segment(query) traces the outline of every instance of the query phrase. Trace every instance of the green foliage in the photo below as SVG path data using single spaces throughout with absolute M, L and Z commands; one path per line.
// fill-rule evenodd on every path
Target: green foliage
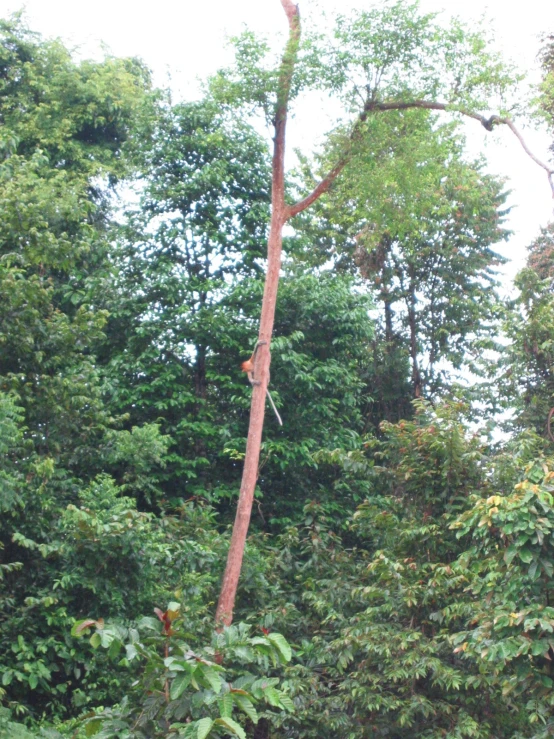
M 109 406 L 128 416 L 128 425 L 156 423 L 171 442 L 155 481 L 150 481 L 172 504 L 195 495 L 225 504 L 236 490 L 245 443 L 246 415 L 251 391 L 238 366 L 252 351 L 262 289 L 260 263 L 268 212 L 268 173 L 265 146 L 253 130 L 229 113 L 222 113 L 209 101 L 178 106 L 166 112 L 156 128 L 153 143 L 142 152 L 150 173 L 140 210 L 128 215 L 111 294 L 111 313 L 101 356 Z M 277 432 L 268 416 L 264 474 L 259 486 L 265 497 L 263 521 L 301 510 L 313 482 L 305 475 L 310 467 L 323 496 L 330 476 L 316 471 L 312 455 L 322 448 L 353 447 L 363 424 L 364 385 L 357 367 L 367 357 L 366 343 L 372 335 L 368 299 L 353 292 L 351 280 L 322 272 L 318 277 L 303 273 L 291 265 L 282 282 L 273 349 L 272 392 L 288 423 Z M 147 487 L 142 477 L 135 492 L 142 501 Z
M 462 421 L 467 407 L 458 402 L 452 402 L 433 410 L 426 401 L 414 401 L 415 419 L 392 424 L 383 421 L 382 428 L 387 440 L 381 445 L 376 445 L 378 457 L 384 458 L 385 466 L 384 472 L 387 477 L 392 477 L 391 491 L 402 496 L 404 504 L 422 507 L 431 517 L 431 507 L 435 507 L 433 518 L 438 514 L 455 510 L 463 501 L 472 487 L 480 485 L 482 473 L 479 467 L 482 460 L 481 442 L 479 436 L 468 437 Z
M 532 428 L 541 435 L 545 435 L 549 410 L 554 404 L 554 379 L 552 372 L 554 357 L 553 331 L 554 327 L 554 301 L 552 293 L 552 276 L 554 267 L 552 225 L 542 230 L 541 235 L 529 246 L 528 266 L 517 275 L 516 285 L 520 292 L 516 299 L 510 304 L 506 316 L 506 328 L 510 343 L 502 362 L 504 394 L 517 413 L 515 422 L 519 428 Z
M 492 246 L 509 235 L 502 227 L 505 197 L 500 181 L 483 173 L 483 164 L 464 161 L 463 141 L 451 126 L 439 126 L 425 111 L 402 111 L 369 121 L 367 127 L 373 146 L 356 154 L 344 169 L 346 175 L 316 209 L 315 215 L 307 215 L 299 225 L 310 237 L 332 233 L 334 238 L 322 244 L 330 255 L 337 251 L 339 268 L 358 271 L 371 288 L 380 309 L 378 336 L 372 359 L 373 382 L 376 387 L 374 413 L 376 426 L 381 419 L 396 420 L 409 413 L 405 397 L 435 396 L 457 380 L 456 370 L 483 374 L 482 352 L 495 346 L 491 336 L 500 313 L 496 268 L 505 261 Z M 334 157 L 333 151 L 326 158 L 323 170 Z
M 435 15 L 421 13 L 418 3 L 390 0 L 372 8 L 338 16 L 331 36 L 317 31 L 318 13 L 309 14 L 305 21 L 308 28 L 301 41 L 292 79 L 291 100 L 295 100 L 304 90 L 320 89 L 337 95 L 343 107 L 352 112 L 360 111 L 360 103 L 423 99 L 440 100 L 453 107 L 481 111 L 490 107 L 491 98 L 501 98 L 517 77 L 493 49 L 491 39 L 484 29 L 466 27 L 458 20 L 454 20 L 448 28 L 438 22 Z M 248 30 L 232 41 L 235 49 L 235 65 L 221 71 L 210 80 L 209 91 L 220 104 L 243 107 L 247 110 L 261 109 L 269 122 L 273 119 L 277 102 L 278 62 L 267 39 L 258 38 Z
M 245 553 L 236 610 L 241 622 L 214 633 L 213 613 L 228 545 L 228 526 L 244 453 L 250 387 L 238 367 L 254 347 L 262 289 L 271 178 L 267 146 L 246 114 L 256 107 L 271 121 L 280 92 L 269 44 L 247 32 L 236 40 L 237 65 L 210 80 L 206 99 L 173 106 L 149 88 L 149 74 L 136 59 L 76 63 L 60 42 L 42 41 L 16 18 L 0 23 L 0 350 L 0 701 L 0 737 L 239 737 L 307 739 L 344 737 L 541 739 L 552 732 L 551 545 L 554 467 L 544 440 L 528 431 L 492 459 L 478 434 L 463 425 L 472 412 L 459 402 L 409 405 L 415 388 L 414 360 L 422 376 L 421 388 L 438 397 L 452 382 L 452 368 L 474 368 L 475 356 L 489 346 L 496 312 L 494 243 L 504 237 L 502 184 L 466 158 L 454 124 L 442 126 L 426 110 L 377 111 L 378 104 L 440 97 L 449 108 L 488 109 L 513 76 L 492 53 L 486 38 L 455 23 L 447 29 L 412 3 L 390 2 L 338 19 L 333 37 L 325 42 L 314 33 L 299 47 L 291 96 L 315 88 L 340 97 L 350 117 L 365 109 L 357 124 L 336 127 L 315 164 L 305 157 L 289 188 L 303 195 L 345 153 L 350 160 L 320 206 L 287 233 L 272 358 L 271 390 L 286 424 L 278 428 L 268 410 L 252 530 Z M 541 431 L 551 394 L 551 238 L 547 229 L 532 248 L 528 268 L 519 278 L 521 297 L 508 320 L 512 345 L 506 352 L 512 389 L 526 387 L 517 422 Z M 114 183 L 141 173 L 131 184 L 138 197 L 113 219 Z M 549 111 L 548 70 L 543 99 Z
M 541 56 L 543 72 L 543 77 L 540 90 L 539 107 L 551 129 L 554 125 L 554 37 L 551 35 L 546 37 Z
M 0 486 L 2 490 L 2 495 L 0 499 L 0 514 L 5 515 L 14 510 L 21 499 L 18 489 L 21 482 L 21 473 L 16 462 L 18 449 L 23 441 L 23 431 L 21 427 L 22 417 L 22 408 L 17 405 L 17 397 L 0 392 L 0 454 L 4 460 L 0 471 Z M 2 570 L 0 565 L 0 579 Z
M 552 639 L 554 616 L 549 599 L 553 579 L 551 531 L 554 524 L 553 463 L 552 459 L 539 457 L 524 466 L 520 464 L 520 480 L 512 489 L 499 491 L 487 497 L 476 497 L 471 508 L 453 524 L 459 536 L 472 535 L 472 544 L 460 558 L 457 567 L 464 571 L 468 580 L 468 589 L 473 599 L 473 613 L 469 627 L 452 637 L 457 652 L 469 659 L 491 666 L 495 681 L 507 701 L 522 699 L 529 724 L 538 726 L 528 735 L 535 737 L 547 736 L 552 730 Z
M 0 229 L 0 297 L 5 308 L 0 319 L 0 382 L 3 389 L 16 392 L 24 411 L 27 434 L 38 454 L 53 457 L 65 466 L 92 461 L 100 427 L 108 421 L 101 408 L 97 377 L 90 350 L 99 339 L 106 320 L 105 312 L 92 305 L 91 287 L 106 274 L 106 234 L 108 202 L 105 196 L 108 179 L 123 176 L 130 167 L 122 149 L 132 130 L 133 119 L 146 101 L 147 74 L 137 62 L 111 59 L 98 63 L 75 64 L 59 42 L 43 42 L 16 20 L 1 24 L 2 79 L 0 93 L 0 112 L 4 125 L 3 157 L 0 166 L 2 225 Z
M 461 406 L 451 405 L 434 412 L 422 404 L 417 404 L 415 421 L 384 425 L 384 439 L 371 447 L 383 464 L 366 470 L 373 482 L 374 493 L 355 513 L 347 539 L 331 534 L 335 526 L 312 505 L 306 512 L 306 529 L 284 534 L 277 543 L 281 568 L 288 559 L 297 573 L 295 584 L 278 597 L 281 602 L 287 602 L 286 614 L 277 618 L 291 624 L 301 641 L 302 662 L 287 672 L 297 710 L 283 725 L 284 735 L 304 737 L 367 737 L 381 734 L 397 737 L 512 737 L 527 724 L 522 704 L 507 714 L 493 665 L 471 663 L 454 654 L 449 638 L 473 613 L 473 596 L 464 594 L 468 583 L 467 569 L 460 568 L 456 558 L 464 549 L 449 526 L 459 511 L 471 507 L 471 493 L 488 486 L 478 437 L 467 436 L 460 421 Z
M 251 636 L 247 624 L 239 623 L 213 635 L 211 644 L 198 651 L 191 650 L 189 628 L 180 612 L 180 604 L 172 601 L 166 610 L 155 609 L 159 620 L 145 617 L 132 629 L 106 625 L 103 621 L 87 620 L 74 624 L 73 635 L 85 634 L 94 626 L 90 642 L 94 648 L 103 647 L 114 661 L 124 651 L 125 655 L 119 664 L 126 665 L 141 660 L 142 678 L 134 687 L 135 701 L 124 699 L 120 706 L 84 718 L 85 735 L 104 739 L 142 737 L 195 737 L 211 738 L 231 736 L 247 739 L 242 723 L 257 724 L 259 719 L 257 705 L 268 706 L 280 710 L 293 710 L 292 702 L 286 692 L 279 688 L 279 678 L 259 676 L 259 671 L 285 664 L 291 659 L 291 649 L 281 634 L 268 632 L 260 636 Z
M 469 29 L 456 19 L 446 28 L 436 20 L 436 15 L 420 13 L 419 3 L 391 0 L 367 10 L 356 11 L 349 16 L 338 16 L 334 42 L 327 47 L 326 60 L 332 87 L 341 92 L 355 109 L 358 95 L 373 102 L 388 99 L 441 99 L 452 105 L 470 106 L 475 109 L 490 103 L 491 96 L 503 91 L 513 78 L 511 72 L 494 51 L 483 29 Z
M 274 339 L 272 343 L 272 372 L 271 389 L 285 422 L 283 429 L 275 430 L 270 419 L 262 451 L 264 466 L 259 480 L 263 515 L 271 521 L 291 522 L 300 516 L 305 503 L 313 497 L 330 506 L 343 518 L 351 509 L 357 494 L 345 487 L 339 492 L 340 472 L 317 462 L 333 449 L 348 451 L 358 448 L 364 427 L 363 410 L 367 401 L 363 372 L 373 331 L 369 315 L 372 305 L 367 296 L 354 290 L 352 279 L 322 271 L 317 275 L 303 274 L 293 267 L 283 275 L 280 286 L 281 299 L 277 307 Z M 233 296 L 251 314 L 257 309 L 262 290 L 260 283 L 246 285 Z M 226 441 L 226 449 L 232 457 L 242 456 L 246 440 L 242 436 Z
M 237 413 L 225 398 L 240 387 L 236 371 L 241 353 L 248 350 L 250 327 L 225 308 L 225 299 L 237 281 L 259 274 L 268 213 L 268 171 L 266 146 L 252 128 L 237 117 L 221 113 L 212 102 L 181 104 L 165 111 L 156 123 L 152 141 L 146 141 L 141 154 L 148 177 L 139 209 L 128 214 L 119 249 L 114 254 L 117 266 L 110 292 L 111 314 L 101 355 L 109 406 L 128 414 L 129 425 L 161 423 L 162 432 L 170 437 L 170 448 L 163 458 L 165 469 L 155 481 L 172 500 L 191 495 L 209 495 L 210 488 L 226 490 L 227 480 L 211 473 L 215 465 L 218 470 L 222 438 L 226 437 Z M 142 477 L 135 486 L 146 494 Z
M 94 613 L 100 608 L 121 617 L 136 613 L 158 593 L 163 591 L 158 572 L 169 550 L 167 533 L 149 514 L 139 513 L 133 500 L 121 497 L 121 492 L 107 475 L 102 475 L 80 492 L 78 505 L 70 503 L 63 511 L 56 507 L 59 518 L 55 523 L 49 514 L 48 485 L 38 490 L 34 504 L 26 507 L 26 515 L 33 520 L 42 516 L 41 529 L 36 519 L 24 526 L 16 519 L 11 527 L 11 541 L 6 546 L 8 566 L 5 581 L 9 595 L 5 600 L 0 641 L 0 664 L 9 701 L 27 702 L 30 690 L 35 711 L 49 703 L 59 712 L 119 691 L 122 687 L 117 676 L 103 673 L 102 663 L 93 661 L 68 641 L 68 630 L 75 617 L 83 613 Z M 17 574 L 15 556 L 24 563 L 23 576 Z M 82 696 L 85 689 L 89 692 L 83 701 Z
M 80 494 L 92 502 L 99 487 L 119 492 L 104 468 L 105 431 L 116 423 L 103 403 L 94 352 L 108 316 L 94 296 L 108 272 L 109 186 L 132 170 L 124 147 L 150 109 L 148 102 L 148 75 L 139 62 L 112 59 L 76 64 L 60 42 L 47 42 L 27 30 L 19 17 L 0 23 L 0 116 L 3 122 L 0 168 L 0 298 L 3 308 L 0 318 L 0 361 L 2 472 L 0 542 L 3 588 L 0 621 L 0 662 L 6 702 L 19 711 L 60 714 L 73 709 L 74 691 L 83 673 L 95 673 L 95 677 L 81 682 L 91 691 L 114 688 L 110 674 L 104 677 L 67 641 L 67 629 L 93 593 L 111 602 L 110 580 L 100 575 L 105 554 L 98 540 L 88 553 L 100 558 L 93 566 L 84 549 L 108 528 L 116 549 L 132 561 L 132 548 L 113 524 L 120 512 L 112 499 L 98 519 L 82 510 L 79 525 L 68 512 L 80 510 Z M 141 460 L 141 475 L 154 465 L 152 456 Z M 134 611 L 138 603 L 131 598 L 128 605 Z M 120 606 L 125 594 L 114 595 Z M 101 470 L 104 476 L 92 482 Z M 74 538 L 76 528 L 83 536 Z
M 55 731 L 46 729 L 36 732 L 32 732 L 23 725 L 13 721 L 10 713 L 7 709 L 0 707 L 0 739 L 61 739 L 61 735 Z
M 133 426 L 131 431 L 110 429 L 106 434 L 106 458 L 109 464 L 120 467 L 118 477 L 122 481 L 121 490 L 129 494 L 133 494 L 137 497 L 142 496 L 150 503 L 160 492 L 158 487 L 152 479 L 152 469 L 164 465 L 164 459 L 170 443 L 170 437 L 161 435 L 159 425 L 155 424 L 145 424 L 141 426 Z
M 120 176 L 126 172 L 127 161 L 120 156 L 122 147 L 135 125 L 137 115 L 145 104 L 145 91 L 149 84 L 149 73 L 138 60 L 109 58 L 101 62 L 85 61 L 78 65 L 73 60 L 70 53 L 58 40 L 46 41 L 26 27 L 17 13 L 9 20 L 2 20 L 0 26 L 2 41 L 0 53 L 0 103 L 4 125 L 4 139 L 14 143 L 14 153 L 27 160 L 40 152 L 47 157 L 51 167 L 63 171 L 70 181 L 73 175 L 90 177 L 102 175 Z

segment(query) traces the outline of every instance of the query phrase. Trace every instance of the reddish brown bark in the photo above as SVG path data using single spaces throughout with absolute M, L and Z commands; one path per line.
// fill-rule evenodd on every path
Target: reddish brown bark
M 290 215 L 285 207 L 284 192 L 284 165 L 287 112 L 291 82 L 300 35 L 300 21 L 298 9 L 290 0 L 281 0 L 289 23 L 289 38 L 282 61 L 278 86 L 276 112 L 274 122 L 274 148 L 272 164 L 272 208 L 268 248 L 268 265 L 262 306 L 259 335 L 260 348 L 256 351 L 254 376 L 261 383 L 253 386 L 249 426 L 243 474 L 228 557 L 215 618 L 217 626 L 228 625 L 232 622 L 235 600 L 251 513 L 257 477 L 264 418 L 266 392 L 269 376 L 270 355 L 269 348 L 273 329 L 281 260 L 283 226 Z
M 351 158 L 356 143 L 362 133 L 362 125 L 370 113 L 415 108 L 457 112 L 477 120 L 488 130 L 499 124 L 507 125 L 516 136 L 528 155 L 545 170 L 554 194 L 553 171 L 531 154 L 511 120 L 497 116 L 485 117 L 470 111 L 458 110 L 444 103 L 420 100 L 383 102 L 368 101 L 360 112 L 342 156 L 331 170 L 303 200 L 291 205 L 285 204 L 284 166 L 287 114 L 291 83 L 295 65 L 300 37 L 300 18 L 298 8 L 291 0 L 280 0 L 289 24 L 289 36 L 281 64 L 278 85 L 276 110 L 274 122 L 274 147 L 272 165 L 272 208 L 270 230 L 268 241 L 268 265 L 261 314 L 259 337 L 259 348 L 256 353 L 254 374 L 260 384 L 253 385 L 249 427 L 241 486 L 228 556 L 215 617 L 216 625 L 220 627 L 231 624 L 258 474 L 258 468 L 265 410 L 266 391 L 269 378 L 270 353 L 269 349 L 273 329 L 281 262 L 282 230 L 287 220 L 303 211 L 326 192 Z

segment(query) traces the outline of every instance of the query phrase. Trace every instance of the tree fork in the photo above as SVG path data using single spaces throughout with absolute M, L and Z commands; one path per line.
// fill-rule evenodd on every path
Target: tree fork
M 270 354 L 269 350 L 273 329 L 281 260 L 283 226 L 291 218 L 303 211 L 326 193 L 351 158 L 355 144 L 361 134 L 361 127 L 370 114 L 392 110 L 423 109 L 457 113 L 476 120 L 489 132 L 497 125 L 506 125 L 516 137 L 528 156 L 545 171 L 554 198 L 554 170 L 535 156 L 530 150 L 511 119 L 495 115 L 488 117 L 446 103 L 422 100 L 380 102 L 373 100 L 366 101 L 352 128 L 346 148 L 335 165 L 305 198 L 291 205 L 285 204 L 284 168 L 286 123 L 292 78 L 296 64 L 301 32 L 299 9 L 291 0 L 280 0 L 289 24 L 289 36 L 281 62 L 278 81 L 273 140 L 271 218 L 268 242 L 268 264 L 261 313 L 258 350 L 255 357 L 255 375 L 260 384 L 253 385 L 249 426 L 242 480 L 225 572 L 223 578 L 215 618 L 217 629 L 231 624 L 258 474 L 258 468 L 265 410 L 265 400 L 269 376 Z
M 265 399 L 269 376 L 270 354 L 269 348 L 273 330 L 282 250 L 282 229 L 291 214 L 285 205 L 284 176 L 285 137 L 291 82 L 297 57 L 300 38 L 300 19 L 298 7 L 289 0 L 281 0 L 289 25 L 289 36 L 281 64 L 278 83 L 276 108 L 274 122 L 274 147 L 272 163 L 272 194 L 270 231 L 268 241 L 268 264 L 262 305 L 259 334 L 259 347 L 255 357 L 255 377 L 261 384 L 253 385 L 249 426 L 242 480 L 228 556 L 215 617 L 216 625 L 221 627 L 232 623 L 235 600 L 250 520 L 255 488 L 258 476 L 258 468 L 265 410 Z

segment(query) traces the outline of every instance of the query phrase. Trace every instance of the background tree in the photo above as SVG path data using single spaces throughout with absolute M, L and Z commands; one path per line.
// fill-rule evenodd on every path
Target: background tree
M 542 435 L 547 434 L 547 421 L 550 410 L 554 403 L 554 385 L 552 376 L 553 358 L 553 336 L 554 304 L 552 298 L 554 267 L 554 225 L 550 223 L 529 246 L 526 268 L 517 275 L 516 282 L 520 295 L 508 306 L 507 321 L 507 331 L 511 342 L 504 362 L 505 372 L 503 379 L 508 403 L 516 408 L 516 423 L 519 428 L 532 428 Z M 543 78 L 538 105 L 551 130 L 554 125 L 553 88 L 554 62 L 552 37 L 547 37 L 542 52 Z
M 333 511 L 342 520 L 349 515 L 359 494 L 344 487 L 339 494 L 340 480 L 336 470 L 320 465 L 316 458 L 336 449 L 350 451 L 359 447 L 366 428 L 366 414 L 369 400 L 365 381 L 373 323 L 369 316 L 373 304 L 366 295 L 355 290 L 350 276 L 339 277 L 331 271 L 320 271 L 314 275 L 291 263 L 283 272 L 280 287 L 280 300 L 276 310 L 272 360 L 273 370 L 271 391 L 279 405 L 285 425 L 281 428 L 270 418 L 261 451 L 260 473 L 257 484 L 260 495 L 255 511 L 257 524 L 274 531 L 280 530 L 281 526 L 297 520 L 308 500 L 317 499 L 327 512 Z M 254 283 L 245 282 L 228 308 L 241 306 L 248 314 L 251 327 L 255 322 L 263 287 L 260 279 Z M 244 432 L 237 438 L 228 438 L 226 447 L 232 459 L 241 459 L 244 452 Z M 243 394 L 241 402 L 244 429 L 246 401 Z
M 373 142 L 383 141 L 382 151 L 376 144 L 321 202 L 319 219 L 330 219 L 335 231 L 343 231 L 343 243 L 330 246 L 337 254 L 340 269 L 357 269 L 371 286 L 380 310 L 380 340 L 375 348 L 374 374 L 375 392 L 375 424 L 384 417 L 396 419 L 410 413 L 403 384 L 409 380 L 400 371 L 410 361 L 411 397 L 435 396 L 457 378 L 453 370 L 475 369 L 500 309 L 495 268 L 505 260 L 491 247 L 509 234 L 501 227 L 505 194 L 499 181 L 482 173 L 483 163 L 468 164 L 463 160 L 462 141 L 449 126 L 438 126 L 426 111 L 398 112 L 396 121 L 375 121 Z M 399 404 L 396 409 L 390 404 L 393 395 Z
M 233 305 L 234 316 L 224 306 L 235 285 L 248 277 L 253 278 L 262 271 L 259 262 L 268 216 L 268 168 L 265 144 L 250 126 L 235 116 L 219 112 L 213 102 L 205 101 L 167 108 L 156 122 L 152 140 L 144 141 L 142 155 L 145 176 L 140 204 L 127 217 L 116 256 L 117 268 L 111 288 L 110 318 L 100 359 L 105 365 L 109 407 L 128 414 L 128 425 L 161 421 L 172 442 L 160 480 L 168 499 L 200 494 L 210 497 L 227 496 L 226 487 L 235 481 L 226 474 L 221 441 L 236 429 L 237 408 L 229 399 L 241 389 L 240 374 L 235 370 L 252 345 L 251 329 L 240 306 Z
M 543 76 L 539 100 L 539 106 L 551 129 L 554 125 L 554 38 L 552 34 L 546 36 L 544 44 L 541 53 Z
M 146 142 L 143 156 L 149 169 L 140 207 L 130 215 L 117 256 L 119 267 L 110 290 L 110 314 L 100 359 L 105 365 L 107 400 L 113 413 L 126 413 L 128 429 L 139 423 L 158 423 L 173 443 L 157 476 L 158 491 L 172 504 L 192 496 L 202 496 L 227 513 L 240 473 L 238 462 L 244 455 L 245 416 L 250 389 L 238 366 L 251 350 L 262 287 L 259 245 L 265 229 L 264 146 L 252 129 L 217 111 L 209 100 L 169 110 L 154 128 L 152 151 Z M 363 428 L 364 384 L 361 379 L 373 326 L 368 316 L 371 305 L 365 296 L 355 294 L 349 276 L 338 280 L 327 271 L 315 276 L 295 268 L 292 257 L 282 283 L 283 300 L 276 317 L 275 367 L 272 391 L 288 421 L 282 430 L 271 424 L 263 450 L 262 500 L 257 523 L 267 527 L 271 518 L 298 514 L 315 488 L 329 503 L 328 478 L 317 471 L 312 454 L 323 449 L 355 445 Z M 251 146 L 251 168 L 245 167 L 244 154 Z
M 0 529 L 5 595 L 0 622 L 0 668 L 9 700 L 39 714 L 46 709 L 62 712 L 69 709 L 85 657 L 71 650 L 66 631 L 74 617 L 93 605 L 100 582 L 90 583 L 90 561 L 84 560 L 62 524 L 68 507 L 94 495 L 88 487 L 106 463 L 109 448 L 117 448 L 115 421 L 103 403 L 94 352 L 107 317 L 93 297 L 110 269 L 107 255 L 110 212 L 110 184 L 131 171 L 124 144 L 144 124 L 149 107 L 149 76 L 138 61 L 109 59 L 76 64 L 61 43 L 42 41 L 17 18 L 0 24 L 0 115 L 3 121 L 0 172 L 0 297 L 3 307 L 0 318 L 0 387 L 2 394 L 4 429 L 11 428 L 5 456 Z M 153 426 L 142 440 L 142 468 L 156 466 L 164 443 Z M 110 686 L 111 675 L 104 680 L 91 665 L 88 684 Z M 139 454 L 137 443 L 126 450 L 128 472 Z M 136 591 L 122 609 L 117 597 L 110 603 L 116 613 L 131 607 Z M 122 600 L 126 586 L 119 578 Z
M 515 281 L 520 294 L 509 304 L 506 319 L 506 329 L 510 342 L 502 362 L 502 385 L 504 400 L 516 413 L 514 421 L 518 429 L 531 428 L 543 436 L 547 436 L 547 422 L 550 409 L 554 403 L 553 352 L 554 305 L 552 291 L 552 272 L 554 264 L 552 256 L 552 227 L 546 227 L 529 248 L 527 267 L 518 274 Z

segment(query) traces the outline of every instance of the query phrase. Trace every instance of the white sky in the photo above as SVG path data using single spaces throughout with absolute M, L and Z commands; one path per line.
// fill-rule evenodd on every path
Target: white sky
M 280 0 L 161 0 L 146 2 L 138 0 L 97 0 L 93 3 L 74 0 L 0 0 L 0 17 L 24 7 L 31 28 L 47 36 L 59 36 L 71 47 L 77 47 L 82 56 L 97 56 L 102 42 L 116 55 L 140 56 L 154 72 L 156 84 L 171 85 L 177 99 L 193 95 L 196 88 L 195 80 L 211 73 L 229 59 L 224 47 L 225 37 L 238 32 L 246 25 L 256 31 L 273 34 L 287 30 Z M 476 122 L 472 127 L 470 144 L 472 153 L 483 152 L 489 159 L 491 172 L 509 177 L 508 187 L 513 191 L 510 202 L 514 207 L 508 225 L 515 233 L 503 253 L 515 261 L 507 274 L 512 274 L 525 258 L 525 247 L 552 217 L 554 204 L 545 174 L 525 156 L 516 140 L 505 130 L 491 137 Z M 422 11 L 444 11 L 445 15 L 455 14 L 466 20 L 477 20 L 485 13 L 503 52 L 525 70 L 538 70 L 535 59 L 539 46 L 539 36 L 543 33 L 554 33 L 554 2 L 550 0 L 528 0 L 521 2 L 466 0 L 420 0 Z M 304 16 L 324 10 L 329 13 L 368 6 L 367 0 L 317 0 L 305 0 L 299 5 Z M 525 130 L 526 139 L 536 155 L 543 160 L 548 159 L 548 146 L 552 139 L 544 133 Z M 291 143 L 296 146 L 310 140 L 306 134 L 314 123 L 297 117 L 291 125 Z M 316 125 L 323 118 L 316 113 Z

